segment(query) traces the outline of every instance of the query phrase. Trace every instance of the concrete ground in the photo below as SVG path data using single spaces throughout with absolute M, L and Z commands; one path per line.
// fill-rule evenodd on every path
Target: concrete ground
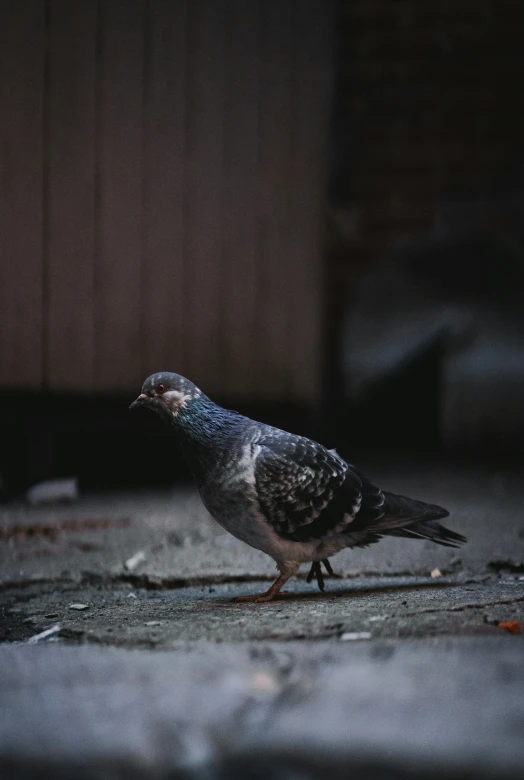
M 229 536 L 208 517 L 192 487 L 162 493 L 84 496 L 73 505 L 44 508 L 9 505 L 0 510 L 0 702 L 0 776 L 32 777 L 51 772 L 54 777 L 233 777 L 297 778 L 336 777 L 397 778 L 428 776 L 521 777 L 524 764 L 524 643 L 519 628 L 524 619 L 524 523 L 521 475 L 410 466 L 394 470 L 368 467 L 368 473 L 383 487 L 443 504 L 451 510 L 448 526 L 468 536 L 468 544 L 457 551 L 424 542 L 390 538 L 365 550 L 344 551 L 331 560 L 339 577 L 327 580 L 324 594 L 302 577 L 290 581 L 282 598 L 270 604 L 232 604 L 232 596 L 265 590 L 275 571 L 273 562 Z

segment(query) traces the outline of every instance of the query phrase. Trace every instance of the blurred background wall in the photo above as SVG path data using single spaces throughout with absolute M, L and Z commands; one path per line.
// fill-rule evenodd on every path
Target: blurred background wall
M 4 445 L 0 468 L 8 492 L 27 482 L 58 473 L 79 473 L 95 485 L 168 478 L 170 472 L 150 463 L 139 465 L 151 428 L 162 452 L 163 437 L 150 419 L 131 421 L 125 410 L 149 373 L 168 369 L 187 375 L 211 395 L 230 404 L 257 404 L 310 408 L 319 398 L 322 303 L 322 239 L 326 189 L 328 128 L 331 102 L 333 7 L 331 1 L 220 0 L 8 0 L 0 6 L 0 414 Z
M 0 421 L 2 440 L 0 471 L 4 493 L 10 495 L 36 479 L 74 472 L 88 487 L 169 482 L 175 472 L 167 432 L 151 417 L 127 415 L 127 405 L 149 373 L 167 368 L 187 375 L 221 402 L 298 432 L 312 434 L 358 458 L 360 452 L 393 450 L 434 457 L 455 452 L 520 454 L 524 422 L 524 369 L 521 295 L 523 287 L 523 4 L 516 0 L 205 0 L 3 0 L 0 10 Z
M 211 393 L 234 398 L 290 398 L 311 404 L 317 394 L 320 317 L 320 232 L 324 195 L 326 133 L 330 106 L 331 58 L 331 11 L 329 2 L 240 2 L 236 0 L 7 0 L 1 5 L 0 46 L 2 180 L 2 279 L 0 386 L 86 392 L 135 391 L 148 374 L 164 368 L 186 374 Z
M 351 446 L 477 457 L 521 456 L 524 427 L 524 333 L 522 298 L 524 288 L 523 59 L 524 4 L 516 0 L 443 0 L 437 3 L 414 0 L 356 0 L 338 5 L 336 86 L 334 95 L 327 278 L 331 315 L 326 393 L 338 414 L 331 416 L 331 431 L 343 431 Z

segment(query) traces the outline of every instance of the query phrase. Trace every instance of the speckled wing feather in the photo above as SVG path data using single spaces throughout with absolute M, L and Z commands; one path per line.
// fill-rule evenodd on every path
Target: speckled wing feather
M 355 470 L 334 452 L 313 441 L 279 431 L 263 435 L 257 442 L 260 448 L 255 465 L 255 479 L 258 496 L 263 513 L 281 536 L 291 541 L 305 541 L 322 538 L 350 527 L 356 514 L 361 510 L 363 495 L 362 479 Z
M 255 464 L 255 479 L 259 501 L 264 514 L 280 536 L 290 541 L 303 542 L 323 539 L 335 533 L 346 533 L 349 547 L 365 547 L 378 541 L 385 535 L 428 539 L 445 546 L 455 546 L 465 541 L 464 537 L 448 530 L 435 521 L 448 515 L 447 511 L 438 506 L 382 491 L 334 452 L 313 441 L 279 431 L 271 431 L 258 438 L 259 451 Z

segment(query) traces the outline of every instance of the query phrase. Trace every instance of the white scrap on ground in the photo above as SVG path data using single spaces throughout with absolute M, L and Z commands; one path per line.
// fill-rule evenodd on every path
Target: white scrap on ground
M 128 571 L 132 571 L 141 563 L 146 559 L 145 551 L 141 550 L 136 552 L 136 553 L 124 562 L 124 568 Z
M 61 629 L 61 624 L 57 624 L 31 637 L 27 640 L 27 644 L 35 644 L 53 637 L 59 633 Z
M 74 477 L 72 478 L 50 480 L 38 483 L 29 488 L 26 495 L 28 503 L 33 506 L 64 502 L 72 502 L 78 499 L 79 494 L 78 487 L 78 478 Z
M 341 635 L 340 638 L 341 641 L 346 641 L 365 640 L 370 639 L 372 636 L 371 632 L 365 631 L 359 632 L 346 632 Z

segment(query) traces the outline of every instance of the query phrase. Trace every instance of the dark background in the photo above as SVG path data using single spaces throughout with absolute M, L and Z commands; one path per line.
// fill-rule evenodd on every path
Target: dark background
M 77 474 L 82 489 L 166 484 L 188 476 L 159 420 L 146 412 L 126 412 L 147 374 L 169 369 L 188 376 L 217 401 L 282 427 L 319 438 L 354 460 L 370 456 L 500 462 L 522 457 L 524 369 L 521 300 L 524 276 L 522 110 L 524 9 L 518 0 L 395 1 L 240 0 L 5 0 L 0 11 L 0 407 L 2 496 L 15 497 L 36 480 Z

